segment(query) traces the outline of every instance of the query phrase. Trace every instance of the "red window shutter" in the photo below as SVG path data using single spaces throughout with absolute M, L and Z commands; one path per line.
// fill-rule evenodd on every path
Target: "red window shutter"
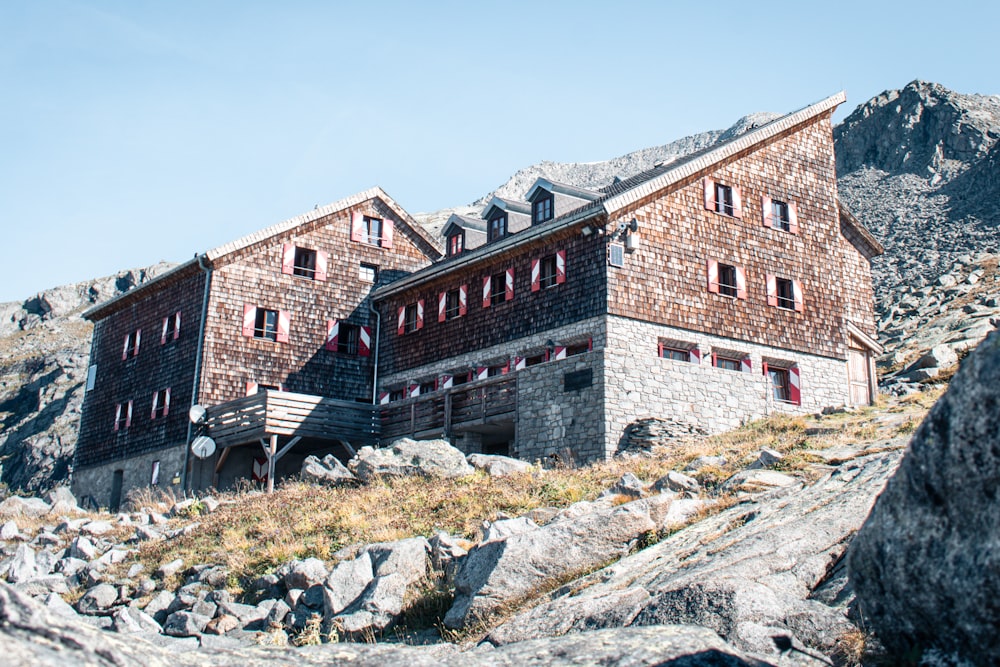
M 123 361 L 128 358 L 129 342 L 129 338 L 130 334 L 127 334 L 124 339 L 123 347 L 122 352 L 122 359 Z
M 748 294 L 747 289 L 745 269 L 742 267 L 737 266 L 735 268 L 737 288 L 737 299 L 747 299 Z
M 776 307 L 778 305 L 778 301 L 776 281 L 776 276 L 773 274 L 766 274 L 767 305 Z
M 398 309 L 398 315 L 397 334 L 402 336 L 405 332 L 405 306 L 400 306 Z
M 795 311 L 799 312 L 803 312 L 803 298 L 801 282 L 793 279 L 792 281 L 794 304 Z
M 453 375 L 445 374 L 440 376 L 438 384 L 441 389 L 447 389 L 453 387 Z
M 560 360 L 566 358 L 566 346 L 556 346 L 554 352 L 554 356 L 555 360 Z
M 254 333 L 256 317 L 256 306 L 249 304 L 244 304 L 243 318 L 242 323 L 242 335 L 246 337 L 253 337 Z
M 141 337 L 141 329 L 137 329 L 136 332 L 135 345 L 133 353 L 133 357 L 138 356 L 140 347 Z
M 446 310 L 447 292 L 443 291 L 439 293 L 439 304 L 438 321 L 443 323 L 446 319 Z
M 277 333 L 276 342 L 289 343 L 290 325 L 290 312 L 282 310 L 278 314 Z
M 384 391 L 379 393 L 379 404 L 387 404 L 391 401 L 389 400 L 390 396 L 389 392 Z
M 773 220 L 772 201 L 768 195 L 762 195 L 761 199 L 762 207 L 763 227 L 773 228 L 774 218 Z
M 384 219 L 382 225 L 382 232 L 381 247 L 389 249 L 393 247 L 394 239 L 394 224 L 392 220 Z
M 664 344 L 662 342 L 658 342 L 658 351 L 657 356 L 661 358 L 663 357 Z
M 491 304 L 491 276 L 484 276 L 483 283 L 483 295 L 482 293 L 483 301 L 483 308 L 488 308 Z
M 327 327 L 326 340 L 324 346 L 326 350 L 337 352 L 339 333 L 339 320 L 327 319 Z
M 119 431 L 119 427 L 121 416 L 122 408 L 122 404 L 116 404 L 115 413 L 115 418 L 113 428 L 115 432 Z
M 132 416 L 133 406 L 133 401 L 129 400 L 126 405 L 126 428 L 130 428 Z
M 689 352 L 689 362 L 696 364 L 701 364 L 701 351 L 696 348 L 692 348 Z
M 716 260 L 709 259 L 706 263 L 708 291 L 712 293 L 719 293 L 718 264 Z
M 732 186 L 733 208 L 733 215 L 737 218 L 742 218 L 742 202 L 741 189 L 737 186 Z
M 254 395 L 258 393 L 258 383 L 249 379 L 246 383 L 246 396 L 250 396 Z
M 294 271 L 295 247 L 293 244 L 283 244 L 282 251 L 281 274 L 293 275 Z
M 164 403 L 163 408 L 163 416 L 166 417 L 169 413 L 170 399 L 171 393 L 171 389 L 168 387 L 165 391 Z
M 713 368 L 718 366 L 718 360 L 717 353 L 713 351 L 711 354 L 711 360 Z
M 477 367 L 476 374 L 476 379 L 486 379 L 488 376 L 488 367 Z
M 796 405 L 801 405 L 801 393 L 800 370 L 797 366 L 795 366 L 789 369 L 789 396 L 790 402 Z
M 504 375 L 508 374 L 510 371 L 510 360 L 508 359 L 507 361 L 501 369 L 501 374 Z
M 506 300 L 509 301 L 513 300 L 514 296 L 514 269 L 512 267 L 505 272 L 505 284 Z
M 314 277 L 315 281 L 326 281 L 328 277 L 329 255 L 326 251 L 317 251 L 316 256 L 316 269 Z
M 526 358 L 518 356 L 516 356 L 514 360 L 514 366 L 515 370 L 521 370 L 526 368 Z
M 152 404 L 150 416 L 151 419 L 155 419 L 158 405 L 159 393 L 158 391 L 154 391 L 152 398 Z
M 532 259 L 531 268 L 531 291 L 536 292 L 540 290 L 540 260 L 536 258 L 537 259 Z
M 181 324 L 181 313 L 179 310 L 175 315 L 175 326 L 173 336 L 174 340 L 178 339 L 180 334 Z
M 358 356 L 370 356 L 371 352 L 371 327 L 365 326 L 361 326 L 359 334 L 359 339 Z
M 467 313 L 467 286 L 468 285 L 464 284 L 459 287 L 459 316 L 465 316 Z
M 793 234 L 799 234 L 800 230 L 797 219 L 797 207 L 795 202 L 789 202 L 788 205 L 789 227 L 789 232 Z
M 768 376 L 769 366 L 768 367 L 768 362 L 764 361 L 762 363 L 762 374 L 766 377 Z
M 366 228 L 364 218 L 364 214 L 360 211 L 353 211 L 351 219 L 351 240 L 357 242 L 365 242 L 367 238 Z
M 713 180 L 708 177 L 703 178 L 704 196 L 704 205 L 707 210 L 714 211 L 716 210 L 715 192 L 715 185 Z
M 742 372 L 748 373 L 752 372 L 752 363 L 750 357 L 744 357 L 741 361 L 741 368 Z
M 161 345 L 165 345 L 167 337 L 167 332 L 168 324 L 171 316 L 163 317 L 162 325 L 161 338 Z
M 592 338 L 588 338 L 588 351 L 593 351 L 593 342 Z
M 417 301 L 417 320 L 416 327 L 418 330 L 423 328 L 424 322 L 424 307 L 425 301 L 421 299 Z
M 561 284 L 566 282 L 566 251 L 562 250 L 556 253 L 556 283 Z
M 411 397 L 415 397 L 420 395 L 420 385 L 416 383 L 409 385 L 408 395 Z

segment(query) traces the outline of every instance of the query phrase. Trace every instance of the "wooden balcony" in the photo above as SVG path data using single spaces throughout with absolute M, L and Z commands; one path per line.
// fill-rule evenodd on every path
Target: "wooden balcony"
M 242 444 L 255 443 L 277 436 L 292 438 L 315 438 L 346 441 L 355 446 L 374 444 L 378 437 L 378 414 L 373 405 L 332 399 L 311 395 L 269 390 L 207 408 L 207 435 L 213 438 L 220 449 Z
M 405 436 L 420 438 L 449 436 L 456 432 L 503 421 L 510 421 L 517 411 L 517 375 L 504 375 L 469 383 L 381 406 L 381 428 L 380 437 L 383 443 Z

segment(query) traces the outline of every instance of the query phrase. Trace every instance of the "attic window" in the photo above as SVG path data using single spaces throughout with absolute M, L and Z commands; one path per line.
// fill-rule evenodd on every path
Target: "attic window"
M 464 248 L 464 234 L 460 232 L 448 236 L 448 256 L 454 256 L 460 254 Z
M 784 231 L 789 231 L 790 227 L 789 207 L 786 202 L 775 200 L 771 201 L 772 208 L 771 215 L 772 227 Z
M 715 183 L 715 208 L 716 212 L 731 216 L 734 215 L 734 210 L 733 190 L 731 186 Z
M 532 205 L 532 217 L 533 223 L 541 223 L 552 219 L 553 215 L 553 196 L 550 194 L 534 201 Z
M 504 237 L 507 233 L 507 214 L 502 214 L 494 217 L 489 220 L 488 242 L 491 242 Z
M 314 278 L 316 271 L 316 256 L 317 254 L 315 250 L 296 247 L 294 253 L 293 275 L 310 278 Z

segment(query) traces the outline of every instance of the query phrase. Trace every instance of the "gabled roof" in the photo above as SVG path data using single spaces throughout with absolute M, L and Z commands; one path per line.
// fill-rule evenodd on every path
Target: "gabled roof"
M 196 272 L 201 261 L 207 266 L 213 266 L 233 253 L 270 240 L 306 224 L 372 199 L 378 199 L 391 209 L 426 246 L 420 249 L 432 260 L 439 259 L 443 254 L 427 232 L 401 207 L 379 187 L 375 187 L 271 226 L 210 250 L 200 256 L 197 252 L 194 258 L 126 292 L 85 311 L 82 316 L 91 320 L 100 319 L 120 306 L 138 300 L 154 289 L 168 285 L 180 278 Z
M 602 197 L 600 192 L 550 180 L 542 177 L 539 177 L 529 190 L 524 200 L 531 201 L 539 189 L 545 190 L 552 193 L 561 194 L 589 201 L 594 201 Z
M 789 130 L 829 113 L 846 100 L 846 94 L 842 91 L 816 103 L 785 115 L 741 135 L 605 187 L 589 202 L 556 218 L 459 256 L 456 261 L 429 266 L 375 291 L 376 298 L 383 298 L 399 292 L 441 273 L 494 256 L 520 244 L 544 237 L 563 229 L 602 216 L 612 216 L 624 208 L 656 193 L 669 188 L 700 172 L 707 171 L 717 164 L 751 149 Z M 567 188 L 593 196 L 594 192 L 539 178 L 528 193 L 529 198 L 538 187 Z
M 511 212 L 531 216 L 531 206 L 525 202 L 506 199 L 496 196 L 494 196 L 487 205 L 482 214 L 483 220 L 489 220 L 494 214 L 493 208 L 504 212 Z
M 254 245 L 268 241 L 274 237 L 288 232 L 300 226 L 375 198 L 380 199 L 428 246 L 421 249 L 432 259 L 437 259 L 442 255 L 441 250 L 426 231 L 380 187 L 376 186 L 369 189 L 340 200 L 326 206 L 320 207 L 253 233 L 208 251 L 206 256 L 210 262 L 215 262 L 230 254 Z
M 450 228 L 454 226 L 463 230 L 470 230 L 479 231 L 485 233 L 486 229 L 486 224 L 484 220 L 458 214 L 452 214 L 448 219 L 442 231 L 442 235 L 446 237 L 450 235 Z
M 884 253 L 884 247 L 872 234 L 853 214 L 838 198 L 839 217 L 841 225 L 854 233 L 853 237 L 848 235 L 848 240 L 854 244 L 862 254 L 869 258 L 880 255 Z

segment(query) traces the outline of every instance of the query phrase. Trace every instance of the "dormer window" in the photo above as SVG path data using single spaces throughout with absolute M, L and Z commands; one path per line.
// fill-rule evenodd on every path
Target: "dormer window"
M 448 256 L 454 256 L 460 254 L 464 248 L 464 234 L 460 232 L 448 236 Z
M 491 242 L 506 236 L 507 232 L 507 217 L 505 213 L 494 217 L 489 220 L 488 241 Z
M 547 221 L 553 218 L 553 195 L 549 194 L 535 200 L 532 204 L 532 217 L 533 225 Z

